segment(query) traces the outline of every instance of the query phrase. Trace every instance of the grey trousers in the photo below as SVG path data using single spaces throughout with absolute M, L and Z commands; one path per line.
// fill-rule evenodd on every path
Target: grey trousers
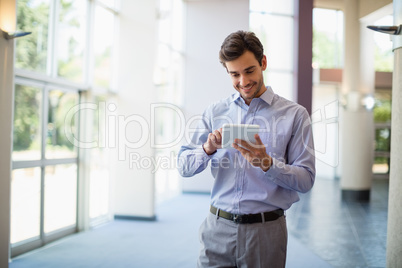
M 199 236 L 201 247 L 197 267 L 227 267 L 270 268 L 285 267 L 287 246 L 287 230 L 285 216 L 281 217 L 274 221 L 268 221 L 263 223 L 243 224 L 238 224 L 209 213 L 209 214 L 202 224 L 199 231 Z

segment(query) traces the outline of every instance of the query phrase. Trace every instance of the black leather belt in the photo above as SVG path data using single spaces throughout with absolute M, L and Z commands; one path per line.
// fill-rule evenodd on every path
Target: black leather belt
M 262 215 L 264 215 L 264 221 L 273 221 L 284 215 L 284 210 L 280 209 L 276 209 L 278 210 L 273 211 L 255 214 L 243 214 L 245 215 L 234 214 L 220 210 L 219 211 L 218 216 L 236 223 L 244 224 L 259 223 L 263 222 Z M 212 214 L 216 215 L 218 209 L 215 207 L 211 205 L 210 210 Z

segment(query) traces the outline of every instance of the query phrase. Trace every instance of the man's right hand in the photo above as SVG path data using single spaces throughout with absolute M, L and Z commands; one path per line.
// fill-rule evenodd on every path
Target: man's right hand
M 216 130 L 212 133 L 209 133 L 207 142 L 203 144 L 203 148 L 205 152 L 209 155 L 210 155 L 216 152 L 216 150 L 222 148 L 222 128 Z

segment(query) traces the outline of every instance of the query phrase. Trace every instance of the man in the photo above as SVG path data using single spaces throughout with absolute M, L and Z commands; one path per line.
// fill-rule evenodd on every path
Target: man
M 284 211 L 290 208 L 293 203 L 299 200 L 297 192 L 307 192 L 312 188 L 315 177 L 315 163 L 313 139 L 309 116 L 305 108 L 275 94 L 272 89 L 264 85 L 263 72 L 267 67 L 267 59 L 263 52 L 263 46 L 253 32 L 238 31 L 229 35 L 224 41 L 219 54 L 220 60 L 227 71 L 237 92 L 228 98 L 215 103 L 207 108 L 200 123 L 189 144 L 181 147 L 179 154 L 179 170 L 182 176 L 190 177 L 204 170 L 210 161 L 212 174 L 215 179 L 211 195 L 210 213 L 200 228 L 201 250 L 197 267 L 284 267 L 286 261 L 287 239 L 287 231 Z M 236 139 L 231 149 L 222 149 L 222 127 L 223 123 L 248 124 L 256 124 L 260 126 L 260 133 L 255 135 L 255 143 Z

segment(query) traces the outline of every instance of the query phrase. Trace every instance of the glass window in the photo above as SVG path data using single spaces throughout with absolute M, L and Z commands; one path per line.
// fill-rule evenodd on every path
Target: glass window
M 32 34 L 16 40 L 15 56 L 16 76 L 14 116 L 14 125 L 12 201 L 12 243 L 18 243 L 11 250 L 11 256 L 33 249 L 34 243 L 26 244 L 26 239 L 34 239 L 37 245 L 43 245 L 47 243 L 46 237 L 62 230 L 63 234 L 75 231 L 77 208 L 77 178 L 78 148 L 69 140 L 73 137 L 78 139 L 80 90 L 85 90 L 88 84 L 95 89 L 113 89 L 113 65 L 115 61 L 113 51 L 119 0 L 17 0 L 17 31 L 31 31 Z M 109 212 L 109 201 L 107 197 L 109 189 L 108 154 L 104 143 L 102 147 L 95 148 L 88 153 L 91 164 L 89 169 L 84 172 L 89 178 L 81 178 L 90 182 L 90 211 L 87 217 L 100 219 Z M 106 141 L 106 133 L 100 133 L 99 126 L 101 122 L 95 121 L 101 117 L 97 116 L 94 121 L 94 132 L 98 143 Z M 80 133 L 83 138 L 92 138 L 89 128 Z
M 391 130 L 388 128 L 380 128 L 375 130 L 376 149 L 376 151 L 390 152 L 390 138 Z
M 252 0 L 250 3 L 250 30 L 254 32 L 260 39 L 264 47 L 264 53 L 267 58 L 267 70 L 264 74 L 264 78 L 268 86 L 272 86 L 274 92 L 290 100 L 294 100 L 293 89 L 294 35 L 294 12 L 293 1 L 289 0 L 283 1 L 274 1 Z M 271 25 L 280 25 L 280 27 L 274 27 Z
M 169 83 L 171 78 L 169 75 L 171 60 L 171 56 L 172 52 L 169 48 L 169 46 L 163 43 L 159 43 L 157 47 L 157 51 L 156 68 L 154 75 L 154 83 L 159 86 L 168 84 Z
M 172 2 L 170 1 L 160 1 L 159 4 L 159 8 L 158 29 L 158 35 L 159 42 L 166 44 L 169 44 L 172 38 L 172 31 L 173 33 L 172 24 L 172 16 L 171 18 Z
M 108 155 L 104 149 L 95 148 L 91 150 L 90 178 L 90 194 L 89 192 L 90 200 L 90 208 L 89 215 L 91 219 L 107 215 L 109 212 L 109 195 L 110 197 L 109 188 L 110 184 L 109 179 L 109 160 Z
M 293 74 L 290 72 L 281 72 L 269 71 L 264 73 L 265 79 L 267 82 L 268 80 L 267 85 L 271 86 L 274 92 L 279 95 L 285 98 L 290 100 L 295 101 L 293 91 Z
M 95 11 L 94 36 L 94 78 L 94 86 L 104 88 L 111 88 L 112 84 L 113 70 L 112 61 L 113 35 L 115 29 L 114 22 L 114 17 L 113 13 L 100 6 L 96 6 Z
M 253 12 L 274 13 L 286 15 L 293 15 L 294 11 L 294 7 L 293 0 L 283 0 L 279 1 L 275 0 L 250 0 L 250 11 Z
M 110 108 L 107 107 L 106 98 L 105 96 L 95 96 L 94 100 L 98 108 L 97 110 L 88 110 L 86 115 L 92 124 L 92 141 L 96 141 L 100 145 L 90 150 L 89 180 L 89 207 L 90 205 L 89 214 L 91 219 L 99 218 L 108 215 L 109 211 L 109 187 L 110 183 L 109 178 L 109 161 L 108 146 L 106 146 L 106 137 L 110 138 L 107 132 L 108 127 L 106 122 L 107 112 L 110 112 Z
M 79 99 L 78 93 L 72 92 L 66 92 L 59 90 L 51 90 L 49 93 L 48 109 L 47 124 L 46 149 L 46 159 L 63 158 L 68 158 L 77 157 L 77 148 L 67 139 L 66 131 L 71 131 L 74 137 L 77 137 L 77 133 L 78 113 L 68 121 L 71 117 L 67 116 L 78 103 Z
M 42 100 L 42 90 L 34 87 L 21 85 L 16 84 L 15 89 L 14 121 L 13 140 L 13 150 L 12 157 L 13 161 L 30 160 L 39 160 L 41 157 L 41 122 Z
M 378 125 L 375 130 L 375 156 L 372 170 L 374 174 L 389 174 L 390 168 L 390 151 L 391 131 L 390 126 L 386 126 L 382 127 Z
M 98 2 L 104 4 L 106 6 L 111 8 L 115 8 L 116 6 L 117 1 L 115 0 L 98 0 Z
M 392 92 L 391 90 L 383 89 L 376 89 L 375 92 L 375 98 L 374 115 L 374 119 L 375 123 L 389 123 L 391 122 L 392 102 Z
M 16 39 L 16 50 L 15 67 L 21 69 L 47 74 L 48 70 L 48 48 L 49 28 L 50 8 L 50 0 L 18 0 L 17 3 L 18 6 L 17 11 L 17 31 L 29 31 L 33 33 L 23 38 Z
M 157 41 L 157 52 L 154 76 L 154 83 L 157 89 L 157 95 L 160 102 L 165 102 L 180 106 L 183 101 L 183 90 L 181 85 L 183 70 L 184 53 L 182 51 L 183 1 L 179 0 L 157 0 L 158 18 L 157 24 L 158 30 Z M 168 159 L 172 157 L 172 152 L 178 151 L 177 144 L 173 143 L 176 139 L 179 131 L 177 121 L 177 114 L 174 110 L 174 108 L 169 106 L 164 108 L 160 107 L 154 111 L 153 118 L 155 121 L 155 136 L 152 142 L 162 147 L 171 144 L 170 148 L 157 149 L 155 152 L 157 159 Z M 156 195 L 156 202 L 161 202 L 180 193 L 180 179 L 175 171 L 170 167 L 155 169 Z
M 162 149 L 155 149 L 155 158 L 166 162 L 167 159 L 171 159 L 177 150 L 178 145 L 181 145 L 176 141 L 180 137 L 179 118 L 176 110 L 172 107 L 166 106 L 167 107 L 161 106 L 154 110 L 153 118 L 155 118 L 155 136 L 153 141 L 156 146 L 165 147 Z M 155 170 L 155 189 L 157 196 L 156 200 L 159 203 L 175 196 L 180 193 L 180 179 L 177 175 L 173 165 L 164 165 L 164 167 Z
M 180 51 L 182 50 L 183 42 L 183 28 L 185 24 L 185 20 L 183 18 L 184 11 L 183 10 L 183 1 L 181 0 L 173 0 L 172 4 L 171 13 L 171 21 L 172 19 L 171 26 L 172 30 L 171 31 L 172 35 L 170 40 L 172 47 L 172 49 L 176 51 Z
M 44 214 L 44 232 L 48 233 L 62 228 L 71 226 L 76 224 L 77 188 L 77 164 L 69 164 L 67 165 L 47 166 L 45 169 L 45 180 L 44 197 L 45 201 Z
M 41 168 L 37 167 L 35 168 L 17 169 L 12 171 L 11 192 L 11 231 L 10 242 L 13 244 L 40 236 L 40 212 L 41 180 Z
M 387 72 L 393 72 L 393 67 L 394 57 L 392 49 L 392 42 L 389 35 L 379 34 L 374 34 L 375 50 L 375 58 L 374 65 L 376 71 Z M 373 23 L 373 25 L 394 25 L 393 20 L 393 15 L 389 15 Z
M 87 5 L 86 1 L 60 0 L 60 8 L 55 41 L 57 42 L 56 50 L 57 58 L 57 75 L 59 76 L 75 82 L 84 82 L 84 69 L 85 65 L 84 56 L 84 52 L 86 44 L 86 15 L 87 11 L 86 6 Z
M 264 53 L 267 57 L 268 71 L 273 69 L 280 70 L 286 70 L 291 71 L 293 68 L 293 26 L 294 22 L 292 17 L 276 16 L 254 13 L 250 14 L 250 28 L 260 39 L 264 47 Z M 273 25 L 281 25 L 281 27 L 270 27 Z
M 327 9 L 313 8 L 313 66 L 316 68 L 342 68 L 343 64 L 343 12 L 341 11 Z
M 391 101 L 392 91 L 389 89 L 376 89 L 375 94 L 375 104 L 373 112 L 374 116 L 375 128 L 375 156 L 373 168 L 373 174 L 389 174 L 390 163 L 391 135 L 391 122 L 392 100 Z

